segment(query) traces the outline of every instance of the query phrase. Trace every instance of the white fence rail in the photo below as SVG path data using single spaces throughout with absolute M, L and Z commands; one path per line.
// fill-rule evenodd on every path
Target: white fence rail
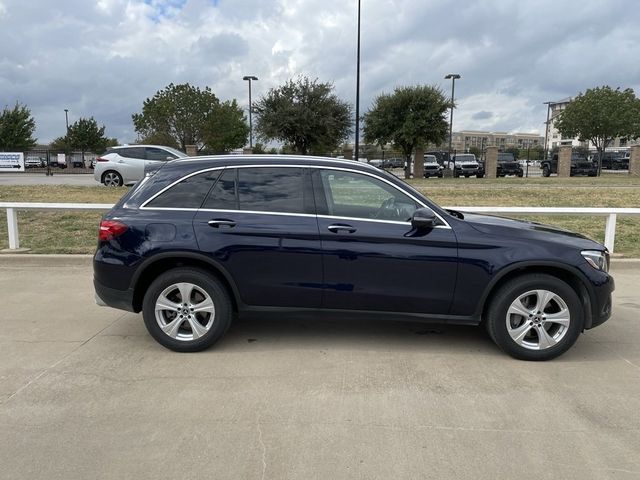
M 610 252 L 614 251 L 617 216 L 622 215 L 640 216 L 640 208 L 605 208 L 587 207 L 583 208 L 563 207 L 503 207 L 468 206 L 464 207 L 443 207 L 464 212 L 496 214 L 524 214 L 547 215 L 577 215 L 600 216 L 606 217 L 605 232 L 605 245 Z M 6 209 L 8 226 L 9 246 L 10 251 L 20 249 L 17 210 L 93 210 L 106 211 L 112 208 L 113 204 L 51 203 L 7 202 L 0 202 L 0 209 Z

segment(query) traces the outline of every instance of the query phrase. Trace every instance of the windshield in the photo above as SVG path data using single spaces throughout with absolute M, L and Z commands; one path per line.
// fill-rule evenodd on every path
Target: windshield
M 435 156 L 431 155 L 425 155 L 424 158 L 424 162 L 427 163 L 437 163 L 437 160 Z
M 499 153 L 498 156 L 498 162 L 511 162 L 515 161 L 514 155 L 510 153 Z
M 474 154 L 460 154 L 454 156 L 455 161 L 459 163 L 464 162 L 471 162 L 475 163 L 476 162 L 476 158 Z

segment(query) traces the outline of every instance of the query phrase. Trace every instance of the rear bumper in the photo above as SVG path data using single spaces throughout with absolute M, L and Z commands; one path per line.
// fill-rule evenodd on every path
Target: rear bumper
M 95 300 L 98 305 L 103 306 L 107 306 L 132 312 L 135 312 L 133 305 L 133 289 L 119 290 L 104 286 L 94 278 Z

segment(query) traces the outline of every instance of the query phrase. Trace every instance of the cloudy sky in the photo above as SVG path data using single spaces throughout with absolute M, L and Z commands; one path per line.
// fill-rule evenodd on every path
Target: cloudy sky
M 171 82 L 210 86 L 220 99 L 237 98 L 241 105 L 247 105 L 247 84 L 241 80 L 245 74 L 260 77 L 254 85 L 254 98 L 294 76 L 305 75 L 334 83 L 338 95 L 354 104 L 357 0 L 0 0 L 0 108 L 20 102 L 29 106 L 36 119 L 38 140 L 45 143 L 64 133 L 64 109 L 68 107 L 70 123 L 81 116 L 92 116 L 107 127 L 107 134 L 124 142 L 136 140 L 130 114 L 140 111 L 143 100 Z M 640 11 L 637 0 L 457 0 L 362 0 L 362 26 L 361 111 L 366 111 L 377 94 L 392 91 L 396 85 L 437 84 L 450 93 L 450 83 L 442 78 L 451 71 L 463 75 L 456 85 L 457 108 L 453 130 L 476 129 L 499 131 L 542 132 L 546 114 L 545 101 L 561 99 L 597 85 L 630 87 L 640 93 Z

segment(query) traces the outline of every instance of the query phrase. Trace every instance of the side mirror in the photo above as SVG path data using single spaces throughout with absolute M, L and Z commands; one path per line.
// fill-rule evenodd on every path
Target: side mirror
M 419 229 L 423 229 L 432 228 L 437 225 L 437 218 L 435 214 L 431 209 L 425 208 L 418 208 L 413 214 L 411 220 L 411 224 L 413 228 Z

